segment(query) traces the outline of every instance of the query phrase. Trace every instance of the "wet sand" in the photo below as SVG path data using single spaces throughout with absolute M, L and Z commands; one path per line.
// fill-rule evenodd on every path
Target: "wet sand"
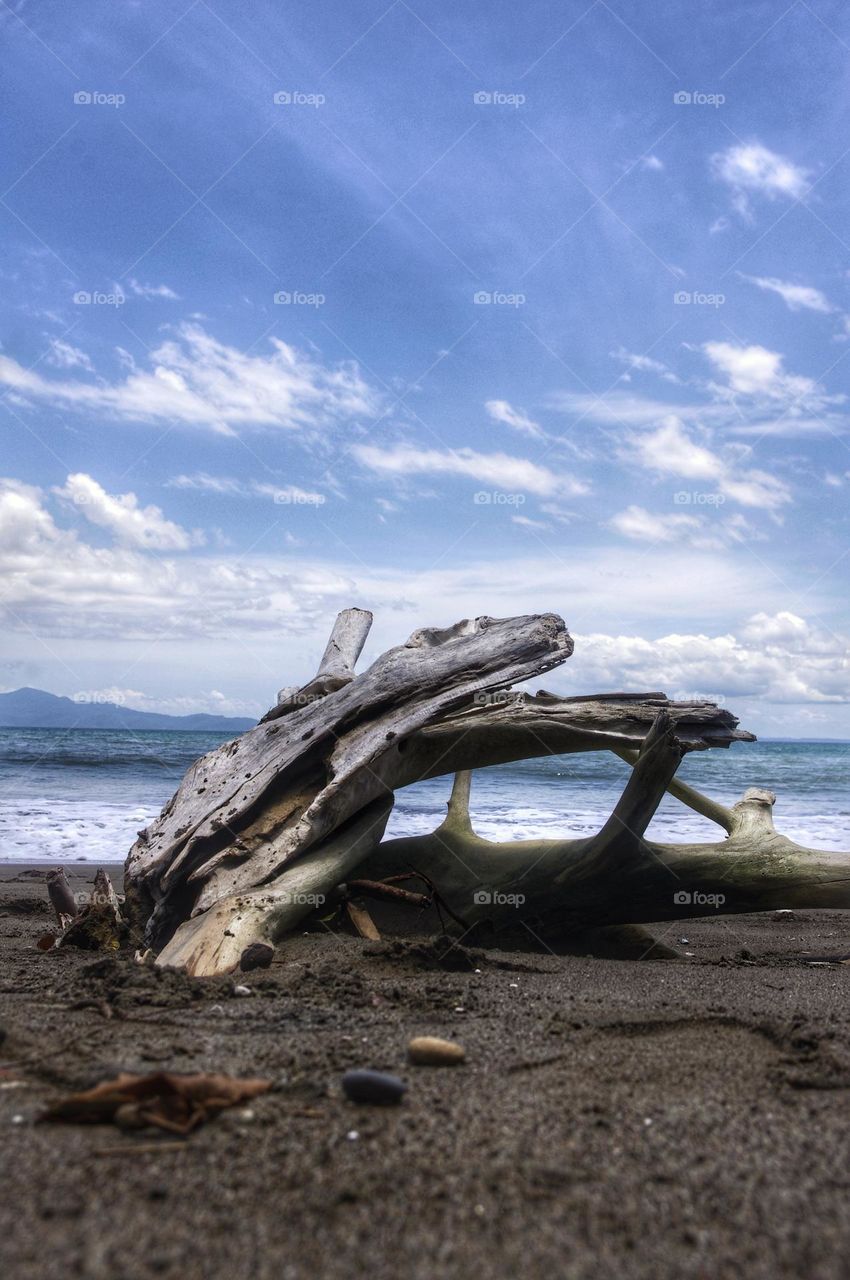
M 437 921 L 416 917 L 417 936 L 371 943 L 327 931 L 297 936 L 279 948 L 271 969 L 233 978 L 195 980 L 118 957 L 64 950 L 40 953 L 34 942 L 51 924 L 42 868 L 0 868 L 0 1060 L 0 1099 L 4 1192 L 0 1214 L 0 1265 L 11 1280 L 62 1277 L 310 1280 L 314 1277 L 547 1277 L 676 1277 L 845 1277 L 850 1249 L 850 965 L 812 963 L 806 957 L 848 953 L 850 913 L 836 911 L 718 918 L 659 926 L 655 935 L 692 956 L 641 962 L 467 948 L 436 939 Z M 46 1103 L 120 1070 L 224 1071 L 273 1079 L 276 1087 L 243 1110 L 227 1112 L 185 1140 L 100 1126 L 33 1124 Z M 356 1065 L 398 1072 L 411 1086 L 399 1108 L 358 1107 L 341 1097 L 339 1076 Z M 449 1069 L 408 1067 L 404 1048 L 414 1033 L 458 1039 L 467 1048 L 467 1065 Z M 78 890 L 94 875 L 91 864 L 73 877 Z

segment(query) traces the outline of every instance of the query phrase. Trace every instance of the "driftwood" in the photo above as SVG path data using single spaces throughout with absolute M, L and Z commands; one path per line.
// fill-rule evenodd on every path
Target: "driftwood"
M 610 819 L 596 835 L 582 839 L 494 843 L 475 835 L 469 816 L 470 773 L 457 774 L 445 821 L 434 833 L 384 842 L 359 869 L 359 874 L 377 879 L 403 871 L 426 870 L 442 901 L 468 928 L 486 923 L 496 929 L 524 926 L 554 949 L 589 930 L 609 926 L 798 907 L 850 908 L 850 853 L 812 850 L 795 843 L 774 830 L 772 813 L 775 795 L 753 787 L 729 810 L 672 778 L 682 756 L 669 715 L 662 711 L 635 760 L 633 772 Z M 723 827 L 729 837 L 719 842 L 669 845 L 646 840 L 645 832 L 666 790 Z
M 304 686 L 282 690 L 276 705 L 256 728 L 195 762 L 160 817 L 140 836 L 128 855 L 125 878 L 127 907 L 164 964 L 180 965 L 196 975 L 231 971 L 252 942 L 275 943 L 352 878 L 377 882 L 415 870 L 463 925 L 529 922 L 564 931 L 698 914 L 717 908 L 693 900 L 694 893 L 717 894 L 717 882 L 736 889 L 731 910 L 753 910 L 787 897 L 795 884 L 809 905 L 843 905 L 843 887 L 826 888 L 826 876 L 840 877 L 841 856 L 801 851 L 766 826 L 767 801 L 750 796 L 729 811 L 674 780 L 683 753 L 752 739 L 729 711 L 707 702 L 671 702 L 662 694 L 611 694 L 577 698 L 511 692 L 510 685 L 541 675 L 569 658 L 574 646 L 561 618 L 551 614 L 505 619 L 478 618 L 447 629 L 422 629 L 355 677 L 354 669 L 372 620 L 362 609 L 340 614 L 316 676 Z M 601 832 L 588 840 L 494 844 L 475 837 L 468 816 L 469 770 L 519 759 L 594 750 L 611 750 L 635 766 L 621 800 Z M 446 822 L 430 836 L 381 842 L 396 788 L 450 772 L 458 774 Z M 666 789 L 725 828 L 731 838 L 721 845 L 660 846 L 644 840 L 645 829 Z M 689 904 L 675 901 L 676 892 L 692 894 Z

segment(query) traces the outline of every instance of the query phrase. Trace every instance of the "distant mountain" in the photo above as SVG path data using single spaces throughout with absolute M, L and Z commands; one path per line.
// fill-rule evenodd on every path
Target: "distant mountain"
M 238 734 L 254 726 L 257 721 L 247 718 L 200 714 L 177 716 L 135 710 L 109 702 L 78 702 L 37 689 L 25 687 L 14 691 L 0 694 L 0 728 L 59 728 L 206 731 Z

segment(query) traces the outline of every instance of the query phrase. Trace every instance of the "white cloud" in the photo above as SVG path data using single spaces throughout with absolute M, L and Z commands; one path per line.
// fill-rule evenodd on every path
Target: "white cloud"
M 588 421 L 609 425 L 634 426 L 654 423 L 671 414 L 683 419 L 699 417 L 729 417 L 728 408 L 669 402 L 615 389 L 599 397 L 589 393 L 559 392 L 550 397 L 549 403 L 552 408 Z
M 644 157 L 642 163 L 642 168 L 653 171 L 660 171 L 664 169 L 664 165 L 660 158 L 653 154 Z
M 670 697 L 732 700 L 751 696 L 778 703 L 849 703 L 848 678 L 850 671 L 850 639 L 826 632 L 791 614 L 780 613 L 772 617 L 760 613 L 743 626 L 739 634 L 674 633 L 652 639 L 631 635 L 590 634 L 577 636 L 573 676 L 580 674 L 583 687 L 664 689 Z
M 86 353 L 61 339 L 55 338 L 50 341 L 50 350 L 47 359 L 48 364 L 61 368 L 70 368 L 79 367 L 88 372 L 94 372 L 92 364 Z
M 147 299 L 160 298 L 170 300 L 179 300 L 179 296 L 175 291 L 165 284 L 153 285 L 146 284 L 130 278 L 128 282 L 129 290 L 136 295 Z M 116 287 L 117 293 L 122 291 Z
M 166 518 L 157 506 L 140 507 L 134 494 L 110 495 L 91 477 L 83 473 L 76 473 L 68 476 L 65 486 L 55 490 L 58 496 L 73 504 L 88 521 L 109 531 L 120 544 L 141 549 L 166 551 L 185 550 L 204 541 L 200 533 L 191 533 Z
M 166 341 L 151 354 L 152 371 L 131 370 L 124 380 L 116 383 L 48 380 L 6 356 L 0 356 L 0 382 L 14 389 L 20 396 L 62 407 L 140 421 L 173 423 L 204 427 L 230 435 L 239 427 L 264 426 L 304 432 L 316 430 L 333 422 L 377 413 L 379 400 L 352 362 L 328 367 L 277 339 L 270 339 L 270 355 L 249 355 L 217 341 L 196 325 L 183 325 L 175 338 Z
M 716 479 L 722 467 L 717 456 L 691 439 L 680 420 L 673 415 L 668 415 L 654 431 L 632 437 L 635 452 L 641 464 L 648 469 L 671 474 L 688 479 Z
M 759 396 L 782 400 L 797 399 L 818 393 L 818 385 L 811 378 L 785 373 L 783 366 L 784 358 L 781 354 L 756 344 L 747 346 L 715 341 L 704 344 L 703 349 L 715 368 L 727 378 L 729 387 L 732 392 L 750 396 Z
M 375 472 L 401 477 L 419 474 L 452 474 L 495 486 L 502 491 L 526 492 L 545 497 L 560 493 L 576 496 L 587 492 L 587 486 L 571 477 L 557 474 L 547 468 L 523 459 L 500 453 L 483 454 L 467 448 L 441 450 L 425 449 L 408 443 L 389 447 L 355 445 L 351 453 L 365 466 Z
M 737 460 L 728 460 L 692 439 L 682 423 L 674 416 L 668 416 L 654 431 L 633 434 L 630 439 L 634 457 L 642 467 L 660 474 L 674 475 L 685 480 L 714 482 L 721 498 L 727 498 L 740 504 L 774 511 L 790 500 L 790 491 L 785 483 L 763 471 L 743 469 Z
M 741 278 L 763 290 L 775 293 L 781 297 L 791 311 L 808 310 L 823 313 L 832 313 L 835 309 L 822 292 L 815 287 L 787 282 L 774 277 L 756 277 L 739 273 Z
M 636 505 L 631 505 L 611 519 L 610 524 L 615 530 L 632 539 L 654 542 L 678 542 L 699 528 L 700 522 L 696 517 L 675 514 L 667 515 L 655 515 Z
M 165 487 L 234 497 L 247 498 L 258 496 L 269 497 L 281 505 L 323 505 L 327 500 L 324 494 L 314 491 L 309 491 L 291 484 L 277 484 L 252 480 L 245 481 L 229 476 L 214 476 L 204 472 L 190 474 L 179 474 L 167 481 Z
M 376 653 L 422 625 L 441 625 L 479 614 L 500 616 L 551 609 L 562 611 L 574 630 L 612 630 L 625 618 L 652 629 L 663 616 L 671 627 L 722 610 L 739 616 L 757 610 L 772 614 L 783 608 L 787 590 L 769 575 L 755 582 L 750 561 L 738 565 L 728 556 L 661 545 L 649 559 L 642 547 L 587 548 L 580 556 L 567 556 L 537 543 L 527 557 L 463 560 L 457 567 L 372 569 L 359 562 L 333 563 L 265 551 L 262 542 L 249 554 L 197 552 L 163 558 L 124 544 L 98 548 L 84 542 L 84 530 L 61 527 L 50 514 L 45 493 L 13 480 L 0 482 L 0 614 L 7 632 L 53 639 L 88 640 L 103 647 L 113 639 L 123 646 L 131 640 L 186 639 L 196 665 L 200 641 L 206 643 L 205 661 L 229 671 L 235 653 L 268 654 L 270 691 L 313 673 L 305 668 L 323 644 L 335 611 L 354 604 L 375 609 L 376 621 L 369 652 Z M 304 669 L 281 671 L 280 643 L 309 634 Z M 824 607 L 815 589 L 808 594 L 812 609 Z M 81 650 L 72 642 L 67 655 L 74 664 Z M 124 685 L 116 670 L 109 681 Z
M 696 506 L 700 514 L 685 514 L 681 512 L 664 514 L 652 513 L 637 505 L 632 505 L 615 515 L 608 523 L 613 529 L 631 540 L 692 546 L 699 550 L 716 551 L 734 544 L 759 539 L 760 535 L 740 513 L 722 515 L 725 494 L 710 495 L 717 501 Z M 687 492 L 676 496 L 692 500 L 694 495 Z
M 782 197 L 801 200 L 809 188 L 809 172 L 786 157 L 772 151 L 758 142 L 734 145 L 710 157 L 713 175 L 732 188 L 734 208 L 742 216 L 749 221 L 752 217 L 748 195 L 756 193 L 771 199 Z
M 75 701 L 86 703 L 98 703 L 111 702 L 128 709 L 179 716 L 201 713 L 225 716 L 257 717 L 265 708 L 252 701 L 230 697 L 217 689 L 201 690 L 195 694 L 165 697 L 150 695 L 140 690 L 112 685 L 95 689 L 81 689 L 68 694 Z
M 536 438 L 543 439 L 545 434 L 539 424 L 533 420 L 522 410 L 514 408 L 510 403 L 504 400 L 488 400 L 485 404 L 485 408 L 492 419 L 508 426 L 522 433 Z
M 627 365 L 629 369 L 645 372 L 654 372 L 666 377 L 670 372 L 667 365 L 662 362 L 645 355 L 633 353 L 621 346 L 610 353 L 611 357 L 618 360 Z
M 539 521 L 529 517 L 520 515 L 513 515 L 510 521 L 520 527 L 532 530 L 546 530 L 550 527 L 545 521 Z
M 255 491 L 251 485 L 234 477 L 222 476 L 214 476 L 204 472 L 199 472 L 192 474 L 179 474 L 169 479 L 166 483 L 166 487 L 184 490 L 212 493 L 224 496 L 250 497 Z
M 702 353 L 723 381 L 693 378 L 691 384 L 712 398 L 706 402 L 664 401 L 632 391 L 612 390 L 598 397 L 588 393 L 557 392 L 548 399 L 549 406 L 579 420 L 623 427 L 654 425 L 672 416 L 686 423 L 721 429 L 736 435 L 799 437 L 817 434 L 838 436 L 848 429 L 845 415 L 834 408 L 847 400 L 843 394 L 830 394 L 814 379 L 786 372 L 783 355 L 756 344 L 747 345 L 715 341 L 696 348 L 684 343 L 688 350 Z M 645 360 L 621 348 L 611 354 L 628 364 L 633 357 L 638 363 L 631 366 L 670 380 L 682 382 L 659 361 Z

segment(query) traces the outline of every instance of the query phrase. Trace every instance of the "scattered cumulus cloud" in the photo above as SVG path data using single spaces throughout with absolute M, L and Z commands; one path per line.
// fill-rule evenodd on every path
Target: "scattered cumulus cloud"
M 442 474 L 465 477 L 479 483 L 492 485 L 507 492 L 525 492 L 544 497 L 560 493 L 577 496 L 589 491 L 583 483 L 571 477 L 556 473 L 541 465 L 499 452 L 486 454 L 466 448 L 440 450 L 421 448 L 412 444 L 401 444 L 389 447 L 354 445 L 352 454 L 371 471 L 400 478 L 413 475 Z
M 506 400 L 488 400 L 485 404 L 486 411 L 493 420 L 508 426 L 517 431 L 535 438 L 542 439 L 545 434 L 539 424 L 528 416 L 524 410 L 515 408 Z
M 720 497 L 743 505 L 774 511 L 790 501 L 790 491 L 784 482 L 764 471 L 742 467 L 739 459 L 726 458 L 694 440 L 680 420 L 671 414 L 654 430 L 632 434 L 631 451 L 636 461 L 644 468 L 662 475 L 670 475 L 688 481 L 715 484 Z
M 130 278 L 127 285 L 130 292 L 135 295 L 149 300 L 157 298 L 168 300 L 180 300 L 180 296 L 171 288 L 165 284 L 154 285 L 146 284 Z M 119 293 L 124 291 L 118 289 Z
M 783 197 L 799 201 L 810 188 L 809 172 L 786 157 L 772 151 L 761 143 L 739 143 L 711 156 L 711 168 L 715 177 L 730 187 L 733 195 L 733 206 L 738 214 L 747 221 L 753 221 L 750 197 L 757 194 L 771 200 Z
M 149 550 L 170 551 L 181 551 L 204 542 L 203 536 L 197 532 L 191 533 L 165 517 L 157 506 L 142 507 L 133 493 L 110 495 L 90 476 L 84 473 L 70 474 L 64 486 L 55 490 L 57 495 L 73 505 L 90 522 L 109 531 L 118 542 L 126 546 Z
M 791 311 L 809 310 L 825 314 L 832 313 L 835 309 L 822 292 L 813 286 L 796 284 L 773 277 L 755 277 L 741 273 L 741 278 L 765 291 L 773 292 L 783 300 Z
M 215 339 L 196 324 L 182 325 L 174 338 L 169 338 L 151 353 L 151 370 L 131 369 L 121 382 L 59 381 L 45 378 L 6 356 L 0 356 L 0 382 L 13 390 L 19 398 L 50 404 L 59 408 L 145 422 L 162 422 L 204 428 L 232 436 L 242 428 L 265 427 L 305 433 L 360 416 L 373 416 L 378 410 L 378 398 L 352 362 L 328 366 L 273 337 L 269 355 L 246 354 Z
M 90 359 L 86 353 L 69 343 L 59 338 L 50 339 L 49 349 L 46 359 L 49 364 L 55 367 L 64 369 L 79 368 L 91 373 L 95 372 Z
M 784 358 L 781 354 L 756 344 L 746 345 L 715 341 L 704 344 L 703 349 L 716 370 L 726 378 L 731 391 L 748 396 L 758 396 L 781 400 L 799 399 L 817 392 L 817 384 L 808 377 L 789 374 L 784 371 Z

